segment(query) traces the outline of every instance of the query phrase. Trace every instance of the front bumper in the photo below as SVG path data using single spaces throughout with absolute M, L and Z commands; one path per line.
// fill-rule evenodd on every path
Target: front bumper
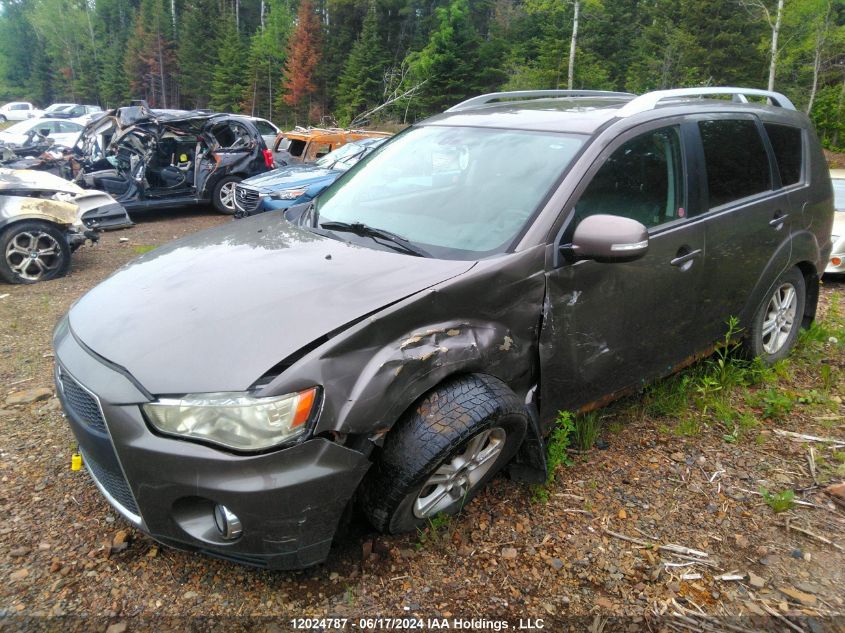
M 138 405 L 150 399 L 128 374 L 93 356 L 73 337 L 65 319 L 55 333 L 57 393 L 91 476 L 105 497 L 129 522 L 164 544 L 256 566 L 279 569 L 303 568 L 325 560 L 340 519 L 370 463 L 363 454 L 318 437 L 285 449 L 259 455 L 236 455 L 209 447 L 153 434 L 145 422 Z M 222 503 L 239 517 L 243 527 L 243 535 L 235 541 L 225 541 L 213 523 L 213 505 Z

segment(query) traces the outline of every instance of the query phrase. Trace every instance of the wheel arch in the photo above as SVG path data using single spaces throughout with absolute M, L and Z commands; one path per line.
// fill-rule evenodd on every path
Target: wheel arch
M 819 277 L 817 263 L 820 257 L 820 249 L 815 234 L 805 230 L 793 234 L 789 239 L 785 240 L 773 254 L 759 278 L 739 316 L 740 322 L 746 326 L 750 323 L 761 303 L 770 295 L 778 278 L 787 270 L 797 266 L 801 271 L 807 285 L 807 297 L 802 323 L 805 328 L 814 320 L 817 305 Z

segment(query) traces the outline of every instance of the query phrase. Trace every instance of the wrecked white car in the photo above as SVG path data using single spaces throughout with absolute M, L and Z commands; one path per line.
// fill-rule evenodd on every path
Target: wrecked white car
M 64 276 L 69 268 L 71 253 L 88 240 L 97 242 L 100 230 L 133 226 L 125 209 L 108 194 L 100 191 L 86 190 L 53 174 L 30 170 L 0 169 L 0 278 L 10 283 L 28 284 Z

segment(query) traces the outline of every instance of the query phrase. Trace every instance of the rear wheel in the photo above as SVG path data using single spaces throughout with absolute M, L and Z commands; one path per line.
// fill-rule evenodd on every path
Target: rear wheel
M 806 284 L 800 269 L 793 268 L 781 276 L 774 285 L 773 289 L 762 303 L 754 317 L 748 336 L 745 342 L 747 350 L 752 356 L 759 356 L 765 363 L 772 364 L 786 357 L 795 345 L 798 337 L 804 313 L 806 297 Z
M 30 284 L 66 275 L 70 264 L 70 248 L 64 234 L 60 228 L 45 222 L 33 221 L 21 221 L 8 226 L 0 235 L 0 252 L 2 256 L 0 263 L 0 276 L 9 283 Z
M 236 210 L 235 203 L 235 185 L 243 179 L 237 176 L 226 176 L 219 181 L 215 186 L 213 193 L 212 199 L 215 209 L 221 213 L 230 215 L 234 214 Z
M 7 120 L 5 116 L 4 115 L 0 115 L 0 123 L 5 123 Z
M 413 410 L 402 419 L 387 437 L 380 458 L 368 474 L 363 490 L 363 508 L 373 525 L 380 531 L 394 533 L 411 531 L 426 524 L 428 520 L 441 513 L 449 515 L 459 512 L 514 455 L 524 439 L 528 420 L 523 403 L 504 383 L 490 376 L 470 375 L 448 381 L 421 399 Z

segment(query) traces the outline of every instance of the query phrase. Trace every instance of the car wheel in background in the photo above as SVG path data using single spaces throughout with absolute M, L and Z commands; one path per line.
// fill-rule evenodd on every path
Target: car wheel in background
M 5 116 L 4 115 L 0 115 L 0 124 L 5 123 L 7 120 Z
M 369 472 L 363 486 L 363 509 L 374 526 L 383 532 L 396 533 L 410 531 L 422 526 L 439 514 L 454 515 L 513 457 L 524 439 L 528 421 L 525 406 L 509 387 L 494 377 L 482 375 L 468 375 L 447 381 L 420 399 L 387 436 L 381 454 Z
M 792 268 L 780 277 L 761 304 L 753 319 L 745 344 L 747 350 L 751 356 L 760 358 L 768 364 L 772 364 L 786 357 L 795 345 L 802 323 L 806 298 L 806 284 L 800 269 Z
M 239 176 L 226 176 L 219 181 L 215 186 L 212 199 L 215 209 L 221 213 L 231 215 L 235 213 L 235 185 L 242 180 Z
M 51 279 L 65 275 L 69 269 L 71 252 L 66 238 L 61 229 L 46 222 L 32 221 L 20 221 L 6 227 L 0 234 L 0 276 L 9 283 L 28 284 Z

